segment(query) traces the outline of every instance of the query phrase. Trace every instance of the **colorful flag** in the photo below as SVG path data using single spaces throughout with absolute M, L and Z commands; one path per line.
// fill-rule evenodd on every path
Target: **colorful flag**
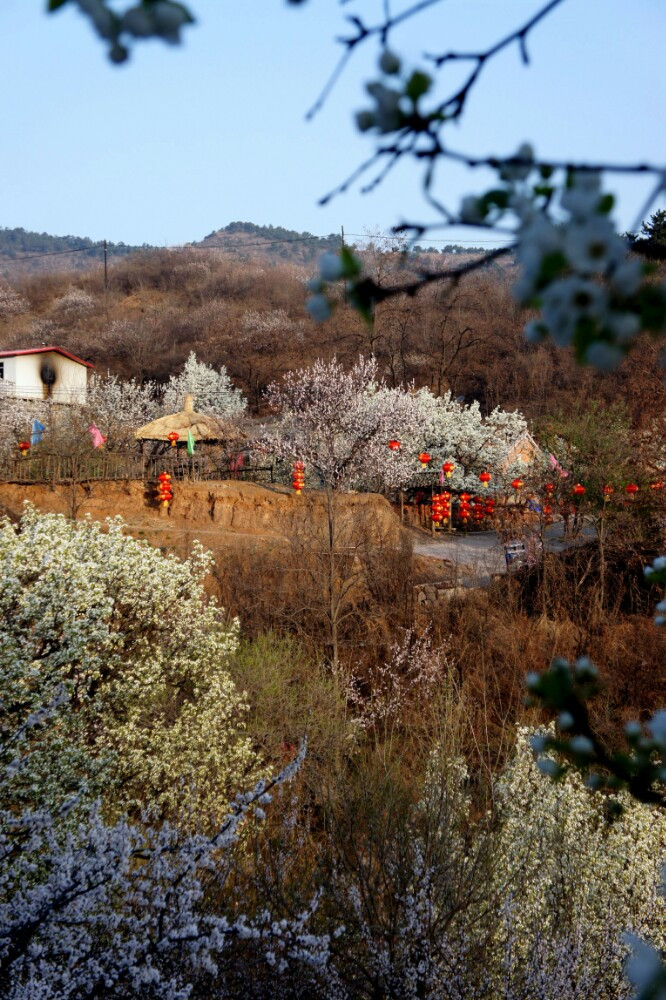
M 188 456 L 193 456 L 195 449 L 195 442 L 193 434 L 191 429 L 189 429 L 187 437 L 187 452 Z
M 42 441 L 43 433 L 46 429 L 44 425 L 38 420 L 34 419 L 32 424 L 31 443 L 32 446 Z
M 569 473 L 563 469 L 553 454 L 549 454 L 549 463 L 552 469 L 558 471 L 561 477 L 564 478 L 568 477 Z
M 101 433 L 97 427 L 95 423 L 91 423 L 88 429 L 92 436 L 93 446 L 95 448 L 101 447 L 104 443 L 106 439 Z

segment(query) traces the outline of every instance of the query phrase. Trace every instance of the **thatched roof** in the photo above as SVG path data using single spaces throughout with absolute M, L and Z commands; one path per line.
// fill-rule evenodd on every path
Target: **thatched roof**
M 167 441 L 170 433 L 175 431 L 179 436 L 180 441 L 186 442 L 190 430 L 195 441 L 222 442 L 241 442 L 245 436 L 231 423 L 208 415 L 195 412 L 192 395 L 185 395 L 183 410 L 177 413 L 161 417 L 136 430 L 135 438 L 139 440 L 156 440 Z

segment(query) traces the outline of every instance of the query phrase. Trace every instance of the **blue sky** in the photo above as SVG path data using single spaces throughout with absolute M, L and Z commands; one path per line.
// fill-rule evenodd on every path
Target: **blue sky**
M 358 9 L 374 21 L 379 2 L 312 0 L 296 8 L 281 0 L 189 0 L 199 20 L 180 48 L 153 42 L 138 45 L 128 66 L 112 67 L 86 21 L 72 8 L 47 17 L 44 0 L 3 0 L 0 9 L 3 141 L 0 147 L 0 225 L 134 243 L 175 244 L 198 239 L 236 219 L 325 234 L 344 228 L 351 234 L 428 216 L 420 196 L 417 171 L 407 163 L 373 194 L 347 193 L 321 209 L 316 202 L 370 153 L 372 140 L 355 132 L 353 112 L 367 104 L 363 84 L 376 76 L 377 47 L 358 54 L 320 115 L 309 124 L 304 115 L 337 59 L 334 37 L 344 29 L 343 16 Z M 666 17 L 662 0 L 568 0 L 532 35 L 532 65 L 525 69 L 513 48 L 488 66 L 455 137 L 455 146 L 474 153 L 510 153 L 528 138 L 542 156 L 631 162 L 645 159 L 666 165 L 664 42 Z M 404 33 L 397 48 L 416 63 L 423 51 L 483 48 L 517 26 L 539 7 L 542 0 L 446 0 Z M 442 174 L 439 192 L 455 207 L 463 194 L 484 190 L 490 177 L 449 166 Z M 621 194 L 617 218 L 620 230 L 631 226 L 648 190 L 645 181 L 612 179 L 607 186 Z M 472 231 L 437 234 L 444 239 L 477 240 Z

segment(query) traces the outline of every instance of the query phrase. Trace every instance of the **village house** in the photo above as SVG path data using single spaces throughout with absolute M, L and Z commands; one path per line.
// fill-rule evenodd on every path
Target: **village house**
M 0 394 L 6 398 L 37 401 L 47 401 L 55 403 L 85 405 L 87 398 L 87 388 L 88 370 L 95 368 L 92 364 L 57 346 L 42 346 L 37 348 L 9 351 L 0 351 Z

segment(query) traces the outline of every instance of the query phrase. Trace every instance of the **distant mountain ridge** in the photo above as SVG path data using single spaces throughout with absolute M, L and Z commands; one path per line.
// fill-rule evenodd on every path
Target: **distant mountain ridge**
M 103 253 L 103 241 L 93 241 L 87 237 L 80 237 L 71 235 L 59 236 L 28 231 L 21 227 L 9 228 L 0 226 L 0 273 L 15 276 L 43 271 L 77 270 L 87 270 L 91 267 L 98 265 Z M 107 242 L 107 250 L 112 259 L 128 255 L 139 250 L 154 249 L 146 244 L 140 247 L 119 243 Z
M 290 263 L 313 268 L 323 252 L 339 250 L 342 242 L 341 233 L 318 236 L 306 231 L 302 232 L 277 226 L 235 221 L 210 233 L 200 241 L 193 241 L 175 249 L 205 249 L 227 251 L 237 259 L 264 259 L 268 263 Z M 81 271 L 100 266 L 103 258 L 103 242 L 71 235 L 59 236 L 29 231 L 22 228 L 0 227 L 0 276 L 15 278 L 40 272 Z M 108 259 L 111 264 L 120 257 L 139 252 L 165 250 L 149 244 L 135 245 L 107 242 Z M 417 254 L 477 254 L 484 249 L 450 244 L 438 250 L 434 247 L 414 247 Z M 360 239 L 360 247 L 374 236 L 369 235 Z M 348 246 L 359 245 L 352 239 L 347 239 Z

